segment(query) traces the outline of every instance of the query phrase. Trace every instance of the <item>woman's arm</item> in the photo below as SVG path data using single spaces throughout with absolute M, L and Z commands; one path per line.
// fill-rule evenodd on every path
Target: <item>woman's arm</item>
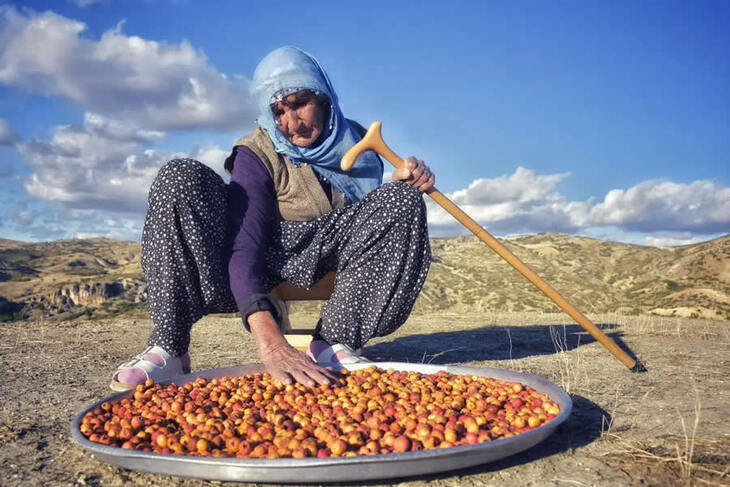
M 303 353 L 291 347 L 280 332 L 277 320 L 278 310 L 260 277 L 264 271 L 263 256 L 265 250 L 270 243 L 271 231 L 279 218 L 276 206 L 276 195 L 273 182 L 256 155 L 248 148 L 241 146 L 236 148 L 229 188 L 229 202 L 230 228 L 234 231 L 231 255 L 228 265 L 231 289 L 246 327 L 250 330 L 258 348 L 259 356 L 270 374 L 288 385 L 293 380 L 311 386 L 315 383 L 326 384 L 335 377 L 328 371 L 316 365 Z
M 231 255 L 228 266 L 232 292 L 244 319 L 251 309 L 257 312 L 256 303 L 278 316 L 278 312 L 261 278 L 263 271 L 263 252 L 270 245 L 271 229 L 277 222 L 276 196 L 273 181 L 254 153 L 246 147 L 240 146 L 235 149 L 235 156 L 231 173 L 231 180 L 228 187 L 229 205 L 229 227 L 233 233 Z

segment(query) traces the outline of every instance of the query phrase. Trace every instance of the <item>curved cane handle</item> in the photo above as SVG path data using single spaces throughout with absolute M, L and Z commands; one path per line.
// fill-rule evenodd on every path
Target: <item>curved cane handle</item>
M 341 169 L 348 172 L 353 166 L 360 154 L 368 150 L 372 150 L 381 155 L 393 165 L 397 168 L 403 167 L 404 161 L 394 152 L 390 149 L 384 141 L 381 135 L 381 127 L 382 123 L 379 121 L 375 121 L 370 126 L 362 139 L 346 152 L 341 161 Z

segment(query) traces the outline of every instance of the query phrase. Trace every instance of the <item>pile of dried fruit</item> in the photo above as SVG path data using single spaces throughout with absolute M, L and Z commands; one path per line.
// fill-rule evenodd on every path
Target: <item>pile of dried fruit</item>
M 163 453 L 201 456 L 255 458 L 356 456 L 452 447 L 510 437 L 537 427 L 559 415 L 558 406 L 528 386 L 479 376 L 456 375 L 443 372 L 428 374 L 371 368 L 340 373 L 339 385 L 307 387 L 300 384 L 284 385 L 267 374 L 257 374 L 208 380 L 201 378 L 182 386 L 173 384 L 162 386 L 151 381 L 137 388 L 131 397 L 110 403 L 106 402 L 83 417 L 79 430 L 93 442 L 125 448 Z

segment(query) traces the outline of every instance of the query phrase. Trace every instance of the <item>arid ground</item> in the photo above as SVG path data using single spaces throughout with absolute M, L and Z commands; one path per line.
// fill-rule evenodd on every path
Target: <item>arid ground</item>
M 441 364 L 461 363 L 502 367 L 544 375 L 571 393 L 575 405 L 573 415 L 550 438 L 530 450 L 498 462 L 462 470 L 369 485 L 458 486 L 505 485 L 730 485 L 730 328 L 727 322 L 681 318 L 605 315 L 591 316 L 606 332 L 637 354 L 649 369 L 646 373 L 633 374 L 563 314 L 514 313 L 448 314 L 414 315 L 398 333 L 370 344 L 363 350 L 370 359 Z M 148 319 L 131 317 L 57 322 L 25 321 L 0 323 L 0 486 L 54 485 L 169 485 L 192 486 L 218 484 L 201 480 L 167 477 L 120 469 L 100 461 L 74 443 L 69 436 L 69 422 L 82 408 L 111 393 L 108 384 L 114 367 L 142 349 L 151 325 Z M 254 343 L 234 316 L 209 316 L 194 327 L 192 349 L 195 370 L 256 362 Z M 294 313 L 294 323 L 314 321 L 314 314 Z

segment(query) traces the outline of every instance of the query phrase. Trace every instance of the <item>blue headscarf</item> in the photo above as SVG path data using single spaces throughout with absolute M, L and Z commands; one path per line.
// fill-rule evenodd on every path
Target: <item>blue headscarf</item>
M 267 130 L 277 152 L 287 157 L 295 164 L 306 163 L 311 164 L 314 171 L 328 180 L 352 202 L 358 201 L 382 183 L 382 164 L 373 151 L 367 151 L 359 156 L 353 168 L 345 174 L 340 168 L 340 162 L 345 152 L 361 139 L 342 114 L 336 94 L 327 75 L 314 57 L 293 46 L 285 46 L 277 49 L 268 54 L 258 65 L 255 70 L 251 87 L 251 95 L 258 105 L 260 112 L 257 122 L 263 129 Z M 271 105 L 278 95 L 290 93 L 301 89 L 306 89 L 324 94 L 329 98 L 331 104 L 329 120 L 324 129 L 321 143 L 315 146 L 300 147 L 293 144 L 278 130 L 272 111 Z

